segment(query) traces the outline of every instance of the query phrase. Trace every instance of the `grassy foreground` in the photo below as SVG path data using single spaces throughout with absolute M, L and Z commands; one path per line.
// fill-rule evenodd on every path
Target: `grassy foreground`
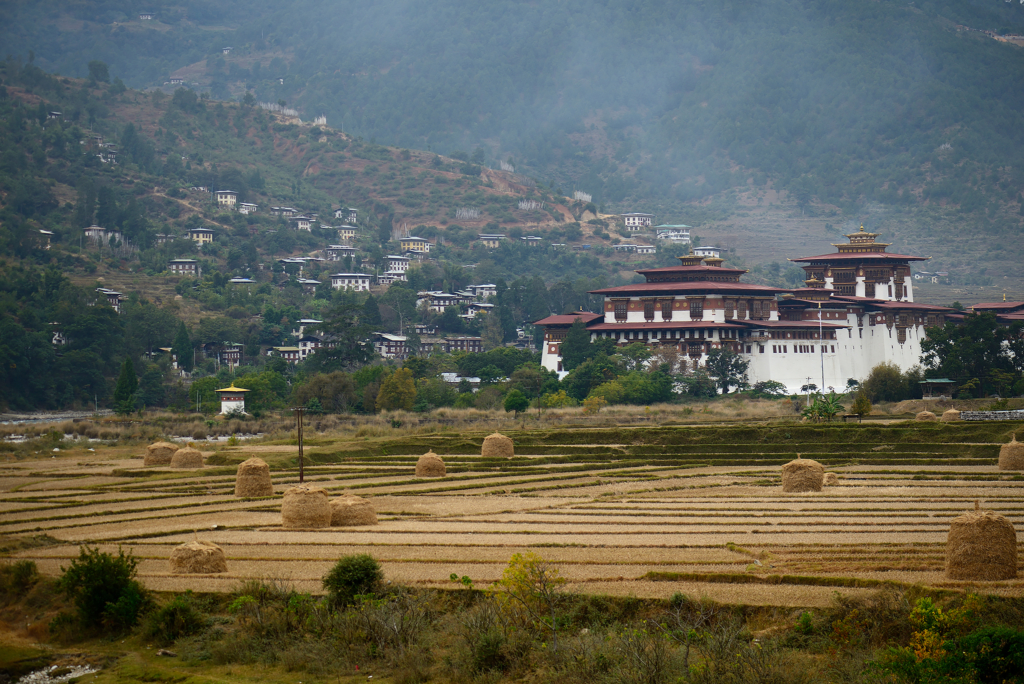
M 427 681 L 654 682 L 842 682 L 1019 681 L 1024 605 L 1022 581 L 958 582 L 943 577 L 944 541 L 949 520 L 978 501 L 1021 525 L 1020 475 L 996 469 L 999 446 L 1024 425 L 1000 423 L 811 424 L 767 422 L 723 425 L 549 426 L 543 429 L 501 428 L 516 442 L 514 459 L 479 457 L 485 430 L 352 434 L 327 430 L 307 441 L 306 479 L 332 493 L 353 492 L 374 502 L 379 526 L 286 531 L 280 527 L 280 493 L 297 481 L 297 449 L 289 436 L 239 445 L 211 444 L 203 469 L 182 471 L 142 465 L 140 441 L 85 442 L 61 438 L 54 455 L 46 431 L 19 446 L 0 467 L 4 511 L 0 670 L 14 675 L 44 661 L 68 667 L 88 661 L 103 668 L 82 681 L 239 682 Z M 134 554 L 144 595 L 134 625 L 112 613 L 87 626 L 55 583 L 85 545 L 116 556 L 119 548 Z M 377 558 L 385 576 L 370 598 L 333 602 L 321 582 L 339 558 L 362 552 Z M 224 548 L 230 572 L 184 577 L 167 573 L 167 558 L 174 547 L 198 536 Z M 798 453 L 822 461 L 841 484 L 813 494 L 783 494 L 778 467 Z M 276 497 L 241 501 L 233 497 L 234 465 L 254 454 L 270 462 Z M 429 448 L 445 458 L 449 474 L 443 479 L 414 478 L 415 458 Z M 989 654 L 967 662 L 964 653 Z

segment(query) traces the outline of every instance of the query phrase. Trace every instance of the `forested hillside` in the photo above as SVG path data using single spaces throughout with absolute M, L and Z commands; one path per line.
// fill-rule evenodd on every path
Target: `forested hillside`
M 558 241 L 579 245 L 585 231 L 574 217 L 596 207 L 568 202 L 514 174 L 487 170 L 472 162 L 371 144 L 327 128 L 297 124 L 246 103 L 221 103 L 188 91 L 142 93 L 106 80 L 103 64 L 93 64 L 94 78 L 81 80 L 53 76 L 34 65 L 8 59 L 0 69 L 0 408 L 61 407 L 111 403 L 114 380 L 127 357 L 135 363 L 140 377 L 139 401 L 146 406 L 189 406 L 190 398 L 162 348 L 173 348 L 195 379 L 217 372 L 216 357 L 225 346 L 240 345 L 244 364 L 258 376 L 267 371 L 291 378 L 294 373 L 280 359 L 265 371 L 267 347 L 292 344 L 299 319 L 343 320 L 363 331 L 397 332 L 416 322 L 434 326 L 442 335 L 483 334 L 488 349 L 516 339 L 521 325 L 552 313 L 594 305 L 586 291 L 629 278 L 632 269 L 672 256 L 628 257 L 612 252 L 606 221 L 582 224 L 601 235 L 591 250 L 576 252 Z M 331 272 L 384 272 L 387 255 L 402 251 L 396 239 L 412 230 L 435 241 L 431 259 L 413 264 L 403 281 L 374 296 L 330 289 Z M 473 282 L 492 282 L 499 287 L 494 313 L 467 320 L 456 307 L 439 314 L 416 306 L 417 290 L 459 289 Z M 359 207 L 351 253 L 338 261 L 323 261 L 326 246 L 342 242 L 333 210 L 346 206 Z M 511 239 L 491 250 L 476 239 L 478 229 L 506 230 L 512 238 L 523 234 L 523 226 L 544 239 L 542 247 Z M 260 211 L 247 215 L 221 208 L 204 188 L 231 188 Z M 322 217 L 309 231 L 269 212 L 270 205 L 288 205 Z M 277 390 L 256 404 L 277 407 L 292 389 L 283 377 L 251 381 Z M 194 259 L 200 274 L 172 273 L 171 259 Z M 192 228 L 212 229 L 213 242 L 200 246 L 188 236 Z M 106 231 L 100 240 L 88 239 L 84 230 L 95 224 Z M 118 313 L 107 295 L 97 287 L 121 293 Z M 461 210 L 471 214 L 463 226 L 451 219 Z M 314 292 L 299 279 L 320 280 Z M 537 203 L 523 209 L 521 198 Z
M 160 85 L 175 70 L 203 59 L 204 82 L 220 97 L 240 96 L 248 87 L 258 99 L 290 102 L 309 118 L 324 113 L 332 124 L 388 144 L 447 152 L 484 144 L 490 161 L 509 157 L 540 174 L 587 190 L 600 202 L 646 201 L 665 206 L 714 194 L 734 186 L 771 181 L 794 192 L 803 201 L 817 199 L 851 208 L 868 199 L 886 203 L 951 202 L 971 210 L 1018 199 L 1024 171 L 1014 168 L 1024 135 L 1021 49 L 957 27 L 1024 33 L 1024 6 L 995 0 L 874 1 L 740 0 L 706 3 L 659 0 L 643 3 L 545 3 L 391 0 L 384 2 L 298 0 L 282 3 L 185 3 L 92 2 L 6 9 L 4 43 L 22 54 L 33 48 L 41 64 L 82 75 L 89 59 L 105 59 L 130 86 Z M 156 12 L 151 23 L 137 20 L 142 8 Z

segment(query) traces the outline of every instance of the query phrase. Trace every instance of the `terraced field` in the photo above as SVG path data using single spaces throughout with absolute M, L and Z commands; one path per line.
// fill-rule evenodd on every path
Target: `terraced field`
M 598 429 L 514 434 L 518 456 L 509 460 L 477 457 L 482 436 L 427 435 L 413 440 L 350 444 L 323 442 L 310 446 L 305 479 L 338 494 L 346 491 L 372 498 L 380 521 L 378 526 L 301 531 L 281 529 L 280 498 L 240 500 L 233 497 L 234 465 L 256 451 L 270 463 L 277 493 L 298 482 L 294 445 L 225 448 L 208 454 L 210 466 L 192 472 L 142 466 L 142 449 L 110 448 L 93 454 L 77 448 L 55 457 L 0 463 L 0 536 L 48 535 L 61 542 L 17 552 L 55 575 L 84 542 L 113 550 L 122 544 L 141 558 L 140 576 L 151 589 L 228 591 L 245 578 L 276 579 L 315 593 L 326 570 L 341 555 L 366 551 L 381 560 L 391 582 L 450 587 L 450 574 L 469 575 L 479 587 L 497 579 L 512 553 L 531 550 L 558 564 L 577 591 L 664 598 L 677 591 L 738 603 L 807 606 L 825 604 L 833 592 L 862 593 L 888 581 L 958 589 L 969 585 L 944 579 L 944 543 L 950 520 L 980 500 L 983 506 L 1007 516 L 1024 534 L 1024 476 L 997 470 L 998 445 L 1024 426 L 1003 424 L 886 426 Z M 227 575 L 182 577 L 169 574 L 167 558 L 174 546 L 197 537 L 222 545 L 230 562 Z M 839 474 L 840 485 L 810 494 L 783 494 L 779 467 L 799 452 Z M 429 447 L 443 456 L 449 468 L 446 479 L 414 478 L 415 459 Z M 1024 572 L 1021 580 L 974 585 L 981 592 L 1024 594 Z

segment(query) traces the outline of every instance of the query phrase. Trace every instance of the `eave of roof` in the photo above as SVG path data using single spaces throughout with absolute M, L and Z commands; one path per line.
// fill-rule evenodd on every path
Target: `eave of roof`
M 748 272 L 743 269 L 736 269 L 717 266 L 707 266 L 703 265 L 693 266 L 685 266 L 677 265 L 675 266 L 662 267 L 651 269 L 646 269 L 636 270 L 635 272 L 642 275 L 651 274 L 678 273 L 714 273 L 743 274 Z M 651 246 L 649 245 L 636 245 L 639 246 Z
M 986 310 L 992 310 L 1009 309 L 1024 308 L 1024 302 L 984 302 L 969 306 L 973 310 L 979 309 Z
M 895 301 L 877 301 L 870 304 L 880 309 L 908 309 L 926 311 L 947 312 L 953 310 L 948 307 L 909 302 Z
M 742 329 L 742 326 L 729 322 L 703 321 L 656 321 L 652 322 L 645 322 L 601 323 L 588 326 L 589 331 L 613 331 L 681 329 Z
M 534 322 L 534 325 L 572 325 L 577 318 L 582 319 L 585 325 L 596 319 L 603 318 L 604 315 L 590 312 L 577 312 L 572 314 L 568 314 L 552 315 Z
M 930 257 L 922 257 L 881 252 L 866 252 L 844 253 L 837 252 L 828 254 L 790 259 L 791 262 L 829 261 L 840 260 L 871 260 L 869 259 L 882 260 L 913 261 L 924 261 L 930 259 Z
M 616 293 L 633 294 L 644 292 L 655 292 L 659 293 L 683 290 L 691 291 L 706 290 L 713 293 L 723 290 L 765 295 L 773 295 L 786 291 L 779 288 L 735 282 L 689 281 L 682 282 L 674 281 L 639 283 L 590 291 L 590 294 L 603 294 L 607 295 Z M 723 269 L 712 269 L 718 271 Z
M 845 309 L 848 303 L 832 300 L 809 300 L 797 298 L 791 299 L 783 299 L 778 302 L 778 306 L 781 308 L 786 306 L 795 304 L 805 308 L 810 307 L 816 309 L 820 303 L 823 308 L 838 309 Z
M 736 322 L 751 328 L 765 327 L 770 328 L 810 328 L 837 329 L 843 329 L 849 327 L 848 325 L 814 320 L 788 321 L 741 320 Z

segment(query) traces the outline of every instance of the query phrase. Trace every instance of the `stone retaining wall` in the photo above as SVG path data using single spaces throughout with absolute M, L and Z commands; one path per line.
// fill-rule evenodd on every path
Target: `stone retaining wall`
M 1009 420 L 1014 421 L 1024 421 L 1024 410 L 1013 410 L 1009 411 L 962 411 L 960 415 L 961 420 L 968 421 L 977 421 L 994 420 L 1005 421 Z

